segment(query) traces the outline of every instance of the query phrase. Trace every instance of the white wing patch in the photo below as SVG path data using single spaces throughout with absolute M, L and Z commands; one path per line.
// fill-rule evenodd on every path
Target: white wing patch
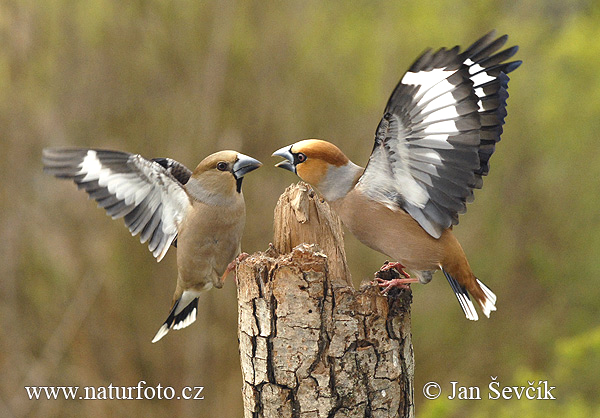
M 78 174 L 85 174 L 84 178 L 80 181 L 85 182 L 91 181 L 97 179 L 101 176 L 102 169 L 102 165 L 97 157 L 97 152 L 94 150 L 89 150 L 80 165 L 80 170 Z
M 470 59 L 466 59 L 464 62 L 465 65 L 469 66 L 469 74 L 474 75 L 471 79 L 474 83 L 474 86 L 477 87 L 489 81 L 495 80 L 495 77 L 488 75 L 484 68 L 480 65 L 476 63 L 473 63 Z M 476 82 L 474 77 L 481 75 L 480 81 Z
M 428 134 L 439 134 L 443 133 L 454 134 L 458 133 L 458 129 L 454 120 L 448 120 L 431 124 L 425 128 L 424 132 Z
M 481 177 L 489 172 L 488 161 L 494 150 L 494 144 L 500 139 L 501 127 L 504 122 L 508 78 L 506 74 L 519 66 L 521 61 L 505 62 L 517 52 L 518 48 L 514 47 L 498 52 L 506 40 L 506 36 L 494 39 L 494 32 L 487 34 L 461 53 L 458 47 L 447 49 L 443 48 L 435 52 L 428 51 L 421 55 L 404 75 L 389 99 L 382 119 L 377 130 L 373 152 L 357 186 L 371 197 L 394 209 L 403 208 L 433 237 L 438 238 L 443 230 L 458 222 L 458 215 L 466 210 L 466 201 L 472 201 L 474 188 L 481 187 Z
M 479 86 L 484 84 L 488 82 L 494 81 L 496 78 L 487 74 L 488 73 L 482 72 L 474 75 L 469 78 L 473 81 L 473 82 L 475 86 Z
M 416 139 L 413 143 L 415 145 L 426 148 L 445 149 L 452 149 L 453 145 L 448 142 L 449 134 L 429 134 L 424 138 L 420 139 Z
M 455 107 L 451 106 L 448 106 L 432 112 L 427 115 L 423 120 L 422 124 L 430 124 L 442 121 L 456 118 L 460 116 L 457 111 Z
M 415 72 L 407 71 L 401 80 L 403 84 L 420 86 L 422 90 L 426 90 L 430 88 L 441 81 L 446 79 L 456 71 L 454 70 L 448 70 L 441 68 L 435 68 L 428 71 L 421 71 Z
M 424 93 L 417 103 L 417 105 L 421 106 L 428 102 L 433 100 L 440 96 L 452 91 L 456 87 L 446 80 L 441 80 L 436 84 L 432 86 L 427 90 L 424 91 Z M 420 86 L 420 92 L 424 87 L 425 86 Z M 448 75 L 452 75 L 455 71 L 453 71 Z
M 102 206 L 113 219 L 124 217 L 125 223 L 132 235 L 140 234 L 141 243 L 149 241 L 148 248 L 159 261 L 164 257 L 177 234 L 179 225 L 190 205 L 188 196 L 180 183 L 171 176 L 161 165 L 137 155 L 113 151 L 77 149 L 45 149 L 43 156 L 46 171 L 59 177 L 72 179 Z

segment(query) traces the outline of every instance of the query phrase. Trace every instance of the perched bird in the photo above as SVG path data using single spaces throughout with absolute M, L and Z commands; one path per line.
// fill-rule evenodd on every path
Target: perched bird
M 473 200 L 473 189 L 482 187 L 482 177 L 489 172 L 488 162 L 501 135 L 506 111 L 508 73 L 516 69 L 522 61 L 506 62 L 519 50 L 516 46 L 497 52 L 506 43 L 507 35 L 495 39 L 495 32 L 490 32 L 461 53 L 458 47 L 423 53 L 404 75 L 390 97 L 383 116 L 376 130 L 374 148 L 365 169 L 350 161 L 338 147 L 326 141 L 313 139 L 303 140 L 279 149 L 272 155 L 286 158 L 276 166 L 292 171 L 316 187 L 338 214 L 347 228 L 364 244 L 398 261 L 395 265 L 405 277 L 391 281 L 377 280 L 385 294 L 392 287 L 414 282 L 428 283 L 436 270 L 441 269 L 452 287 L 467 318 L 477 321 L 478 315 L 469 297 L 469 293 L 476 299 L 486 317 L 495 309 L 496 296 L 473 273 L 461 246 L 452 232 L 452 226 L 458 223 L 458 214 L 466 212 L 466 203 Z M 410 269 L 417 279 L 409 277 L 402 268 Z
M 171 245 L 177 246 L 178 277 L 171 310 L 167 319 L 157 333 L 152 342 L 157 342 L 172 329 L 185 328 L 196 320 L 199 292 L 215 287 L 220 288 L 227 273 L 234 268 L 234 260 L 241 252 L 241 239 L 245 221 L 245 206 L 241 188 L 244 175 L 260 167 L 261 163 L 255 159 L 234 151 L 221 151 L 206 157 L 193 172 L 180 163 L 168 158 L 146 159 L 140 155 L 108 150 L 47 148 L 43 150 L 44 170 L 54 176 L 73 180 L 80 189 L 84 189 L 113 219 L 123 218 L 132 235 L 140 234 L 141 243 L 148 242 L 149 249 L 159 262 L 164 257 Z

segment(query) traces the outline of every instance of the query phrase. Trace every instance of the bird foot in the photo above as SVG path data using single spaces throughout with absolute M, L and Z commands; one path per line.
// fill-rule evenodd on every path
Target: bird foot
M 406 278 L 410 278 L 410 275 L 406 272 L 404 270 L 405 266 L 398 262 L 387 262 L 379 269 L 382 271 L 387 271 L 393 269 L 397 271 Z
M 236 266 L 246 258 L 249 257 L 249 253 L 241 252 L 235 259 L 229 263 L 224 273 L 221 278 L 221 282 L 223 283 L 230 272 L 235 270 Z M 236 285 L 238 284 L 237 280 L 237 276 L 235 277 Z
M 407 273 L 403 272 L 407 277 L 400 279 L 396 279 L 388 280 L 377 277 L 375 279 L 372 283 L 379 286 L 381 290 L 381 295 L 387 295 L 390 290 L 394 288 L 405 289 L 409 289 L 409 284 L 418 282 L 419 280 L 415 278 L 408 277 Z

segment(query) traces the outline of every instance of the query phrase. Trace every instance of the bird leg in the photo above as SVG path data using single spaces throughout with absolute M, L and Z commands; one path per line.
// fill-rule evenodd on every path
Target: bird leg
M 393 269 L 398 273 L 393 275 L 401 275 L 405 277 L 403 278 L 385 279 L 376 275 L 375 279 L 373 284 L 380 286 L 382 295 L 387 295 L 390 290 L 394 288 L 403 289 L 409 289 L 408 284 L 418 282 L 419 280 L 415 278 L 411 278 L 409 274 L 404 271 L 404 267 L 401 263 L 397 262 L 387 262 L 381 267 L 380 271 L 386 272 Z
M 377 284 L 381 289 L 381 293 L 386 296 L 390 290 L 394 288 L 405 289 L 409 289 L 408 284 L 418 282 L 419 280 L 415 278 L 408 278 L 387 280 L 377 277 L 376 276 L 374 284 Z
M 404 271 L 405 266 L 398 262 L 387 262 L 379 269 L 382 271 L 387 271 L 391 269 L 395 269 L 397 271 L 406 278 L 410 278 L 410 276 L 408 273 Z
M 242 261 L 249 256 L 249 254 L 244 252 L 241 252 L 235 259 L 229 263 L 224 273 L 221 278 L 221 282 L 223 283 L 230 272 L 235 270 L 236 266 Z M 235 279 L 236 281 L 236 285 L 238 284 L 237 281 L 237 276 Z

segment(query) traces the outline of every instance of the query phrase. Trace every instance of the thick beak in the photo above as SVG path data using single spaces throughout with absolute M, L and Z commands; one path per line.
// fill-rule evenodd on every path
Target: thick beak
M 271 156 L 277 156 L 287 159 L 280 162 L 274 166 L 288 170 L 296 174 L 296 167 L 294 164 L 294 159 L 293 155 L 291 151 L 292 146 L 288 145 L 274 152 Z
M 243 154 L 238 153 L 236 161 L 233 166 L 233 173 L 236 179 L 241 179 L 246 174 L 262 166 L 261 162 L 253 158 Z

